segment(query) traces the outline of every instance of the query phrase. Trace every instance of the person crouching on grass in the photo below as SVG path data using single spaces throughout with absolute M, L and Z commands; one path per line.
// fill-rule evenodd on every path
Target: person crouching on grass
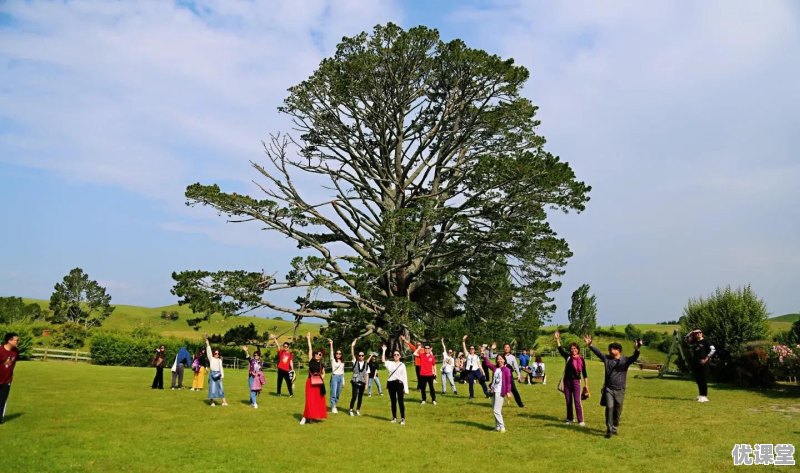
M 699 394 L 697 398 L 697 402 L 709 402 L 708 396 L 707 373 L 709 360 L 715 353 L 715 347 L 708 342 L 699 328 L 691 332 L 687 335 L 686 339 L 690 346 L 692 356 L 690 362 L 691 369 L 694 375 Z
M 502 433 L 506 432 L 504 421 L 502 414 L 502 408 L 506 398 L 511 398 L 512 374 L 510 368 L 507 366 L 505 357 L 501 354 L 496 355 L 496 365 L 491 363 L 490 359 L 482 348 L 481 353 L 486 366 L 493 372 L 493 376 L 490 389 L 493 394 L 493 409 L 496 425 L 495 430 Z
M 568 352 L 561 344 L 561 338 L 560 333 L 557 329 L 554 334 L 558 350 L 566 362 L 563 379 L 564 394 L 566 399 L 566 407 L 567 413 L 566 424 L 572 424 L 576 418 L 573 415 L 573 403 L 579 426 L 585 426 L 582 405 L 581 377 L 584 381 L 585 391 L 587 398 L 589 393 L 588 381 L 588 377 L 585 360 L 580 354 L 580 350 L 577 343 L 571 343 Z
M 222 380 L 224 379 L 224 373 L 222 359 L 219 350 L 214 350 L 212 351 L 208 337 L 206 335 L 206 355 L 207 353 L 210 368 L 209 379 L 208 399 L 210 400 L 210 406 L 216 406 L 215 399 L 222 399 L 222 406 L 227 406 L 228 404 L 225 397 Z
M 611 343 L 608 348 L 608 356 L 592 345 L 592 337 L 587 335 L 583 338 L 594 354 L 603 361 L 605 369 L 605 380 L 600 405 L 605 406 L 606 432 L 605 437 L 609 438 L 617 434 L 625 396 L 627 374 L 629 367 L 639 358 L 642 339 L 636 340 L 634 355 L 627 357 L 622 355 L 622 346 L 618 343 Z
M 305 403 L 303 416 L 300 422 L 301 426 L 309 421 L 319 421 L 327 418 L 327 409 L 325 395 L 326 394 L 324 381 L 325 371 L 322 361 L 323 355 L 323 350 L 313 351 L 310 331 L 306 335 L 308 346 L 308 367 L 309 375 L 305 385 Z
M 399 405 L 401 419 L 399 425 L 405 425 L 405 416 L 404 395 L 409 393 L 407 372 L 406 368 L 402 361 L 400 352 L 396 349 L 393 353 L 393 361 L 386 361 L 386 345 L 382 345 L 382 361 L 388 372 L 387 381 L 387 387 L 390 397 L 392 416 L 391 423 L 397 423 L 397 406 Z

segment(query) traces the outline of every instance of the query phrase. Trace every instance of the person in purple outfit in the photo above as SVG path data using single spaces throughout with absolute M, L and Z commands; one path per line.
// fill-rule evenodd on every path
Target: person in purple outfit
M 571 424 L 576 421 L 573 415 L 573 403 L 578 424 L 585 427 L 581 397 L 582 393 L 581 386 L 581 379 L 583 379 L 587 396 L 589 391 L 586 363 L 580 352 L 579 346 L 575 343 L 571 343 L 568 352 L 561 344 L 560 332 L 556 331 L 554 335 L 560 355 L 565 358 L 566 364 L 563 377 L 564 393 L 566 401 L 567 416 L 566 423 Z
M 511 398 L 512 374 L 510 369 L 506 364 L 506 358 L 501 354 L 496 355 L 496 365 L 492 363 L 482 348 L 483 360 L 488 368 L 494 373 L 490 388 L 493 398 L 493 409 L 496 425 L 495 430 L 502 433 L 507 432 L 502 414 L 502 408 L 506 398 Z

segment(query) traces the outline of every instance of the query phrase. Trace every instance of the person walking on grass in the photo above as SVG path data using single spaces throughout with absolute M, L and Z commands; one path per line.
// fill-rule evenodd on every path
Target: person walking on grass
M 563 379 L 564 392 L 566 403 L 566 424 L 571 424 L 576 420 L 573 416 L 573 404 L 577 417 L 577 421 L 580 426 L 585 426 L 582 404 L 582 400 L 581 379 L 583 379 L 587 397 L 589 393 L 588 378 L 585 359 L 581 356 L 579 346 L 575 343 L 571 343 L 568 352 L 561 344 L 561 338 L 560 333 L 557 329 L 554 334 L 558 350 L 566 362 Z
M 390 397 L 392 416 L 391 423 L 397 423 L 397 408 L 399 404 L 400 416 L 400 425 L 405 425 L 405 416 L 404 395 L 409 393 L 409 387 L 406 367 L 401 360 L 401 356 L 400 351 L 396 350 L 393 353 L 393 360 L 389 361 L 386 360 L 386 345 L 382 345 L 382 361 L 388 373 L 387 380 L 387 388 Z
M 155 353 L 151 361 L 152 366 L 156 368 L 156 372 L 152 384 L 152 389 L 163 389 L 164 382 L 163 379 L 163 372 L 165 361 L 166 353 L 165 346 L 161 345 L 160 347 L 156 349 Z
M 261 352 L 257 349 L 251 358 L 247 346 L 241 346 L 249 363 L 248 372 L 248 385 L 250 393 L 250 405 L 257 410 L 258 406 L 258 398 L 266 382 L 263 370 L 263 363 L 261 359 Z
M 628 368 L 639 358 L 642 339 L 636 340 L 634 354 L 629 357 L 622 355 L 622 346 L 618 343 L 611 343 L 608 348 L 609 353 L 605 355 L 592 344 L 592 337 L 588 335 L 583 338 L 594 354 L 603 361 L 605 370 L 605 379 L 601 401 L 601 405 L 605 406 L 606 433 L 605 437 L 610 439 L 612 435 L 617 435 L 624 401 Z
M 377 353 L 371 352 L 368 361 L 368 396 L 371 397 L 372 395 L 372 387 L 374 383 L 376 385 L 380 396 L 384 395 L 383 393 L 378 373 L 379 365 L 377 358 Z
M 201 391 L 204 387 L 204 380 L 208 370 L 206 366 L 206 362 L 204 360 L 206 353 L 204 349 L 199 349 L 195 354 L 192 363 L 193 378 L 191 391 Z
M 483 348 L 481 352 L 486 365 L 493 373 L 491 388 L 491 392 L 493 395 L 493 411 L 496 425 L 495 430 L 502 433 L 506 432 L 502 411 L 503 405 L 506 398 L 511 399 L 511 388 L 513 377 L 510 369 L 506 363 L 506 357 L 501 354 L 496 355 L 496 364 L 492 363 Z
M 4 424 L 5 418 L 7 401 L 10 394 L 11 385 L 14 371 L 19 355 L 19 337 L 17 333 L 9 332 L 4 335 L 3 339 L 3 343 L 0 347 L 0 424 Z
M 282 347 L 279 347 L 277 337 L 272 336 L 274 342 L 277 349 L 278 347 L 277 386 L 276 392 L 279 397 L 281 396 L 282 385 L 285 379 L 290 398 L 293 397 L 293 371 L 294 373 L 293 355 L 289 348 L 288 342 L 283 343 Z
M 445 344 L 444 337 L 441 341 L 443 349 L 442 372 L 442 395 L 446 394 L 447 382 L 449 381 L 454 395 L 457 395 L 457 391 L 454 378 L 455 366 L 455 360 L 452 349 L 448 350 Z
M 331 358 L 331 369 L 332 373 L 331 380 L 331 388 L 330 399 L 331 411 L 334 415 L 338 413 L 337 405 L 340 398 L 344 383 L 345 365 L 342 353 L 339 349 L 334 352 L 333 341 L 329 338 L 328 340 L 330 348 Z
M 327 418 L 327 410 L 325 396 L 325 385 L 324 381 L 325 371 L 322 360 L 324 354 L 322 349 L 313 352 L 310 331 L 306 335 L 308 347 L 308 368 L 309 374 L 305 386 L 305 405 L 303 415 L 300 421 L 301 425 L 305 424 L 310 421 L 320 421 Z
M 483 390 L 485 396 L 489 398 L 489 392 L 485 380 L 485 374 L 483 370 L 481 361 L 479 357 L 476 353 L 475 346 L 471 345 L 467 351 L 466 345 L 467 335 L 464 335 L 462 339 L 462 347 L 465 354 L 466 352 L 466 358 L 464 370 L 469 387 L 469 399 L 474 399 L 474 382 L 478 381 Z
M 436 393 L 434 385 L 434 382 L 436 378 L 436 360 L 430 345 L 426 344 L 424 347 L 418 346 L 414 356 L 418 356 L 420 360 L 420 366 L 421 392 L 422 398 L 421 403 L 422 405 L 426 404 L 427 399 L 426 392 L 426 386 L 429 390 L 433 406 L 436 405 Z
M 228 406 L 225 396 L 223 386 L 224 372 L 222 359 L 219 350 L 212 351 L 209 340 L 206 334 L 206 353 L 208 358 L 210 370 L 208 384 L 208 398 L 212 407 L 216 406 L 216 399 L 221 399 L 223 406 Z
M 691 353 L 690 362 L 691 370 L 694 375 L 696 383 L 698 387 L 698 393 L 697 402 L 709 402 L 708 396 L 707 374 L 709 361 L 716 351 L 714 346 L 707 341 L 700 329 L 696 329 L 686 335 L 686 340 L 689 344 Z
M 352 394 L 350 404 L 349 415 L 352 416 L 356 415 L 360 416 L 360 411 L 364 392 L 368 379 L 368 372 L 369 368 L 365 358 L 364 352 L 359 352 L 356 357 L 354 348 L 358 340 L 354 340 L 351 345 L 351 353 L 353 365 L 353 373 L 351 379 Z M 355 414 L 353 409 L 356 406 Z
M 185 368 L 191 365 L 192 355 L 185 346 L 180 348 L 171 369 L 172 374 L 171 379 L 171 389 L 174 390 L 178 389 L 179 390 L 183 388 L 183 381 Z

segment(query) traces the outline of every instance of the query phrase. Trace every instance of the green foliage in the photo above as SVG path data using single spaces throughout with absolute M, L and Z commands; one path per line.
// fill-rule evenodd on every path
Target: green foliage
M 15 324 L 0 324 L 0 336 L 3 336 L 7 333 L 17 333 L 19 337 L 18 349 L 20 353 L 20 360 L 27 360 L 31 358 L 32 354 L 32 350 L 34 343 L 34 336 L 29 326 L 17 323 Z M 3 342 L 0 339 L 0 344 Z
M 691 299 L 685 308 L 681 323 L 686 332 L 696 329 L 701 329 L 707 339 L 711 340 L 718 352 L 712 359 L 712 371 L 723 379 L 730 379 L 736 377 L 736 363 L 747 359 L 750 366 L 754 364 L 756 359 L 760 359 L 760 354 L 743 357 L 746 343 L 767 338 L 769 332 L 767 308 L 763 300 L 759 299 L 749 285 L 733 291 L 730 287 L 716 289 L 714 294 L 707 298 Z
M 0 297 L 0 324 L 8 324 L 30 322 L 44 318 L 44 314 L 39 305 L 34 303 L 25 304 L 21 297 Z
M 51 344 L 55 347 L 69 348 L 72 349 L 82 348 L 88 336 L 88 330 L 82 325 L 72 322 L 67 322 L 55 327 L 52 332 Z
M 468 334 L 478 340 L 500 340 L 510 341 L 513 337 L 514 327 L 516 320 L 514 301 L 514 291 L 511 281 L 510 271 L 504 258 L 478 259 L 478 263 L 469 273 L 465 301 L 464 325 L 461 335 Z
M 630 323 L 625 327 L 624 331 L 626 338 L 630 340 L 634 340 L 642 337 L 642 331 Z
M 792 323 L 791 328 L 785 331 L 781 332 L 776 335 L 775 340 L 781 343 L 788 345 L 795 345 L 800 344 L 800 318 Z
M 200 344 L 172 338 L 132 336 L 131 334 L 123 334 L 115 332 L 96 332 L 92 337 L 91 351 L 92 363 L 101 365 L 137 366 L 141 367 L 150 366 L 155 349 L 161 345 L 166 345 L 166 357 L 165 364 L 171 366 L 172 361 L 181 347 L 186 346 L 193 354 Z
M 590 287 L 588 284 L 584 284 L 572 293 L 572 305 L 568 312 L 568 318 L 570 322 L 569 331 L 576 334 L 590 335 L 593 334 L 596 328 L 596 317 L 597 311 L 595 295 L 589 295 Z
M 227 344 L 242 345 L 255 343 L 266 340 L 261 340 L 254 324 L 250 322 L 247 326 L 241 325 L 236 326 L 226 331 L 222 338 L 222 342 Z
M 161 318 L 167 320 L 177 320 L 179 319 L 179 315 L 177 311 L 173 310 L 170 311 L 164 310 L 161 313 Z
M 62 282 L 55 285 L 55 289 L 50 299 L 50 309 L 52 313 L 51 322 L 59 324 L 69 322 L 80 324 L 87 328 L 100 326 L 104 320 L 113 312 L 114 307 L 110 305 L 111 296 L 106 293 L 106 289 L 100 286 L 96 281 L 90 280 L 81 268 L 73 268 Z
M 591 188 L 577 179 L 569 164 L 544 149 L 545 139 L 537 133 L 536 105 L 520 95 L 530 73 L 512 60 L 467 47 L 461 40 L 442 41 L 437 31 L 419 26 L 406 31 L 391 23 L 341 41 L 333 57 L 325 58 L 309 78 L 290 88 L 281 110 L 294 122 L 298 138 L 276 135 L 266 144 L 267 164 L 254 163 L 266 200 L 221 191 L 218 185 L 191 184 L 186 191 L 187 205 L 207 205 L 235 221 L 257 221 L 267 229 L 294 240 L 304 254 L 296 256 L 285 276 L 242 271 L 188 271 L 174 274 L 173 293 L 200 315 L 195 325 L 214 311 L 228 316 L 263 306 L 298 317 L 317 317 L 332 321 L 332 329 L 344 334 L 354 330 L 362 335 L 374 333 L 396 344 L 398 335 L 410 332 L 427 338 L 434 327 L 453 331 L 455 327 L 442 321 L 462 316 L 457 305 L 438 297 L 448 292 L 456 295 L 482 261 L 506 261 L 511 270 L 511 287 L 497 287 L 499 314 L 480 313 L 479 317 L 498 317 L 479 327 L 498 337 L 509 338 L 531 333 L 555 310 L 550 294 L 561 286 L 557 279 L 571 254 L 566 240 L 559 238 L 548 223 L 548 210 L 583 211 Z M 320 177 L 332 195 L 317 200 L 303 194 L 294 182 L 307 176 Z M 301 289 L 294 305 L 277 305 L 270 292 Z M 509 304 L 516 321 L 521 331 L 508 322 Z

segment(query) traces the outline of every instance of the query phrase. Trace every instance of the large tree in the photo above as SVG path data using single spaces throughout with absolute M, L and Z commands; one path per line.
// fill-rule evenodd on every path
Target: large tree
M 579 336 L 593 334 L 596 328 L 596 316 L 597 312 L 596 299 L 596 295 L 589 295 L 590 287 L 588 284 L 583 284 L 573 292 L 571 299 L 571 307 L 568 311 L 568 319 L 570 323 L 569 330 L 572 333 Z
M 106 289 L 93 280 L 80 268 L 74 268 L 64 277 L 62 282 L 55 285 L 55 289 L 50 299 L 49 307 L 52 312 L 51 322 L 62 323 L 71 322 L 82 326 L 87 329 L 101 325 L 102 321 L 110 315 L 116 307 L 110 306 L 111 296 L 106 293 Z
M 197 312 L 230 314 L 265 307 L 301 317 L 331 318 L 337 309 L 359 315 L 351 321 L 362 335 L 375 333 L 388 340 L 424 324 L 424 313 L 417 303 L 467 274 L 477 258 L 505 257 L 521 300 L 526 300 L 534 313 L 545 315 L 553 309 L 547 294 L 559 286 L 557 278 L 571 253 L 566 242 L 554 233 L 547 221 L 547 210 L 583 211 L 590 188 L 576 178 L 570 166 L 544 149 L 545 139 L 537 133 L 536 105 L 519 94 L 530 74 L 512 61 L 468 47 L 460 40 L 443 42 L 436 31 L 421 26 L 406 31 L 391 23 L 343 40 L 332 57 L 326 58 L 308 79 L 291 88 L 280 111 L 292 118 L 297 137 L 275 134 L 264 144 L 267 161 L 251 163 L 259 175 L 260 197 L 223 192 L 217 185 L 192 184 L 186 191 L 187 205 L 209 205 L 233 221 L 258 221 L 264 228 L 295 240 L 303 253 L 294 260 L 287 274 L 235 271 L 190 271 L 173 274 L 176 284 L 172 291 Z M 294 306 L 276 303 L 270 292 L 303 289 Z

